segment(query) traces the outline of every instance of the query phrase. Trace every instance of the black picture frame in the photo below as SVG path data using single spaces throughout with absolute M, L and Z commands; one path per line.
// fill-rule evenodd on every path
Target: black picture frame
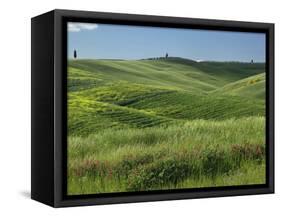
M 245 22 L 187 18 L 140 15 L 94 12 L 63 10 L 54 10 L 39 16 L 32 18 L 31 40 L 32 62 L 31 66 L 32 92 L 32 117 L 31 170 L 32 174 L 31 181 L 31 198 L 54 207 L 59 207 L 121 203 L 168 200 L 181 199 L 215 197 L 274 193 L 274 24 L 268 23 Z M 266 184 L 258 185 L 205 188 L 141 192 L 111 193 L 96 195 L 66 196 L 66 187 L 67 123 L 67 81 L 66 77 L 67 63 L 67 29 L 65 24 L 69 21 L 104 23 L 164 27 L 231 31 L 248 32 L 261 32 L 266 34 L 266 143 Z

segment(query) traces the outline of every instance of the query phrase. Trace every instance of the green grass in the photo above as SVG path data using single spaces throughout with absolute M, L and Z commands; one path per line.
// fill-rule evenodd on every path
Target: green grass
M 69 92 L 69 135 L 88 135 L 108 127 L 121 128 L 127 127 L 138 128 L 143 128 L 183 121 L 184 120 L 204 119 L 207 120 L 221 120 L 231 118 L 237 118 L 255 116 L 264 116 L 264 102 L 260 100 L 247 98 L 238 96 L 232 96 L 220 94 L 192 93 L 182 90 L 174 90 L 173 88 L 155 87 L 149 85 L 130 83 L 124 81 L 107 84 L 93 88 L 86 88 L 82 91 Z
M 246 96 L 249 98 L 254 98 L 264 100 L 265 98 L 265 73 L 261 73 L 261 74 L 251 76 L 226 85 L 221 88 L 218 89 L 214 92 L 232 95 Z
M 264 152 L 265 148 L 265 104 L 264 95 L 265 87 L 264 64 L 260 63 L 210 62 L 197 62 L 185 59 L 172 57 L 167 59 L 123 60 L 70 60 L 68 64 L 68 194 L 82 194 L 147 190 L 222 186 L 233 185 L 261 184 L 265 182 Z
M 213 90 L 226 84 L 246 77 L 254 74 L 257 72 L 261 73 L 265 71 L 264 64 L 229 63 L 201 62 L 203 63 L 192 62 L 177 58 L 170 58 L 167 60 L 134 60 L 128 61 L 118 60 L 114 61 L 104 60 L 81 60 L 69 61 L 69 67 L 92 73 L 95 76 L 100 76 L 107 81 L 116 81 L 120 80 L 124 81 L 135 82 L 143 84 L 162 86 L 166 87 L 169 86 L 183 90 L 192 91 L 198 91 L 200 92 Z
M 157 116 L 144 111 L 140 111 L 138 110 L 106 103 L 95 101 L 90 100 L 79 97 L 79 99 L 73 99 L 69 102 L 68 113 L 68 131 L 69 135 L 77 135 L 86 136 L 108 128 L 120 129 L 125 128 L 140 128 L 151 127 L 157 125 L 161 125 L 176 121 L 166 117 Z
M 167 127 L 156 127 L 144 129 L 124 129 L 116 130 L 108 129 L 98 133 L 85 137 L 69 137 L 68 144 L 68 159 L 69 178 L 70 182 L 68 192 L 71 194 L 78 194 L 85 193 L 82 188 L 78 191 L 76 184 L 85 180 L 92 180 L 94 187 L 87 193 L 95 193 L 102 192 L 105 187 L 113 192 L 118 191 L 150 190 L 155 189 L 165 189 L 172 185 L 176 188 L 182 186 L 185 180 L 216 180 L 219 176 L 227 177 L 234 173 L 238 173 L 236 170 L 242 165 L 251 164 L 252 168 L 258 169 L 264 158 L 265 140 L 264 118 L 253 118 L 222 121 L 211 121 L 201 120 L 189 121 L 180 125 L 174 125 Z M 188 185 L 184 188 L 189 188 L 196 187 L 196 185 Z M 248 180 L 254 182 L 255 178 L 247 177 Z

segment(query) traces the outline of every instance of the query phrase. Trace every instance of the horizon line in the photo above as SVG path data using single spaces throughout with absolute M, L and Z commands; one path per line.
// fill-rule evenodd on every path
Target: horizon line
M 130 61 L 147 60 L 160 60 L 177 58 L 180 59 L 187 60 L 199 63 L 202 62 L 214 62 L 237 63 L 266 63 L 266 61 L 254 61 L 252 62 L 252 60 L 248 61 L 238 60 L 199 60 L 201 59 L 196 60 L 188 58 L 179 57 L 175 56 L 170 56 L 172 57 L 151 57 L 136 59 L 131 59 L 113 58 L 92 58 L 88 57 L 78 58 L 71 58 L 67 57 L 67 60 L 105 60 L 122 61 Z

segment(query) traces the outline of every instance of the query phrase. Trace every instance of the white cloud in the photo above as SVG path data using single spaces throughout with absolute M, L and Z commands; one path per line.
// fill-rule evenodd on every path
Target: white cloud
M 97 26 L 99 25 L 92 23 L 83 23 L 72 22 L 68 23 L 68 31 L 73 32 L 80 32 L 82 30 L 93 30 L 99 27 Z

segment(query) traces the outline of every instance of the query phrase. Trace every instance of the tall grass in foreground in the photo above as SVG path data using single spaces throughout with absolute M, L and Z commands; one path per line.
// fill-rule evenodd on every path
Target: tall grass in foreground
M 250 184 L 260 184 L 265 182 L 265 119 L 260 116 L 240 119 L 233 119 L 222 121 L 193 120 L 176 125 L 154 127 L 142 129 L 126 129 L 118 130 L 108 129 L 84 138 L 68 136 L 68 194 L 83 194 L 148 190 L 203 187 Z

